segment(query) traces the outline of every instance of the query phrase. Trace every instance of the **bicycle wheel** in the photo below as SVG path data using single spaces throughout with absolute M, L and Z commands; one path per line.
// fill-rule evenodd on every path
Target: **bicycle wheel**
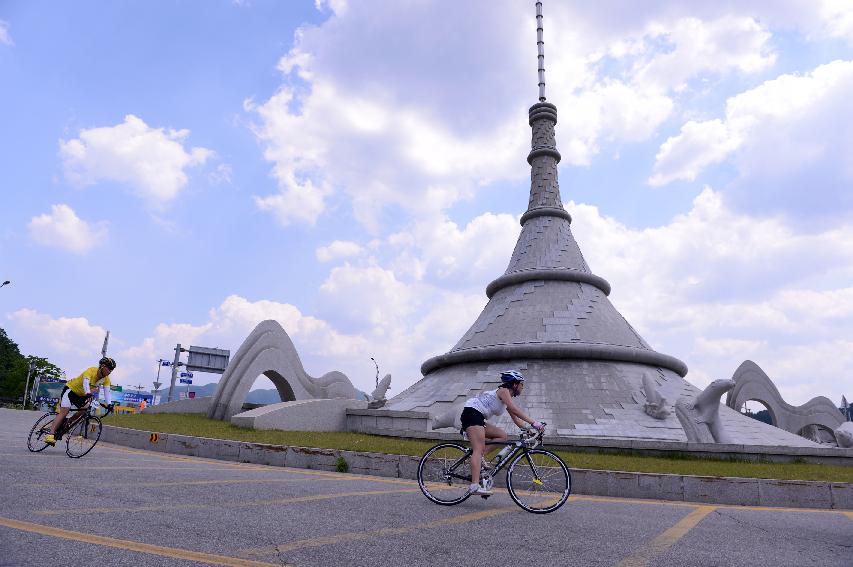
M 78 421 L 67 433 L 66 448 L 66 454 L 72 458 L 79 458 L 87 454 L 95 445 L 99 439 L 102 427 L 100 419 L 95 416 L 87 416 Z
M 512 499 L 521 507 L 529 512 L 536 513 L 547 513 L 555 511 L 565 503 L 571 491 L 571 478 L 569 470 L 563 461 L 556 455 L 546 450 L 536 449 L 519 454 L 512 462 L 507 473 L 507 488 Z
M 452 443 L 443 443 L 435 446 L 428 450 L 420 461 L 418 469 L 418 483 L 421 490 L 428 499 L 438 504 L 445 505 L 452 505 L 460 503 L 469 497 L 468 489 L 471 481 L 470 466 L 470 457 L 465 447 Z
M 48 412 L 39 418 L 30 431 L 27 442 L 27 446 L 31 452 L 39 452 L 45 449 L 48 445 L 43 439 L 50 431 L 50 425 L 57 414 L 54 412 Z

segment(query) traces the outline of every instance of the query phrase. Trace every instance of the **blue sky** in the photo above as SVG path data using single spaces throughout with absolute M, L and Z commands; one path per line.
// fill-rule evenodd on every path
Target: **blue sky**
M 420 362 L 453 346 L 484 307 L 486 284 L 504 271 L 518 234 L 529 188 L 527 107 L 537 101 L 534 2 L 436 2 L 256 1 L 61 3 L 7 0 L 0 7 L 0 278 L 14 282 L 0 290 L 0 323 L 27 353 L 47 356 L 73 375 L 94 361 L 108 328 L 121 384 L 149 384 L 176 342 L 236 350 L 257 322 L 275 317 L 291 336 L 311 375 L 341 369 L 364 391 L 373 389 L 373 355 L 392 377 L 392 396 L 418 379 Z M 612 282 L 614 304 L 657 350 L 685 360 L 695 385 L 730 376 L 744 358 L 758 362 L 792 404 L 823 394 L 838 402 L 853 386 L 853 128 L 853 2 L 719 2 L 707 7 L 663 0 L 655 2 L 545 2 L 547 98 L 559 107 L 560 189 L 577 239 L 593 271 Z M 215 381 L 216 375 L 196 375 L 197 383 Z

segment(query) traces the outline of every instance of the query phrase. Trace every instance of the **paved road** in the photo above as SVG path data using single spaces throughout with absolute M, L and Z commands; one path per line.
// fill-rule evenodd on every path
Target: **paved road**
M 530 515 L 514 505 L 504 491 L 487 500 L 471 499 L 456 507 L 437 506 L 424 499 L 413 481 L 233 463 L 147 452 L 102 443 L 81 460 L 71 460 L 57 447 L 34 455 L 26 449 L 26 436 L 37 413 L 0 410 L 0 565 L 121 564 L 176 566 L 204 564 L 235 565 L 403 565 L 407 567 L 446 565 L 606 566 L 610 567 L 747 565 L 754 566 L 853 566 L 853 512 L 738 507 L 577 496 L 552 515 Z

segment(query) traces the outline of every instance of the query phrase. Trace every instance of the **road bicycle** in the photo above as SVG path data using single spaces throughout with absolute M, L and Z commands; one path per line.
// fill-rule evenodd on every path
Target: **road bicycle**
M 77 409 L 72 417 L 66 417 L 60 425 L 54 435 L 57 442 L 66 436 L 66 454 L 73 459 L 82 457 L 91 451 L 99 440 L 102 429 L 102 424 L 99 417 L 91 413 L 92 407 L 91 403 L 88 403 L 81 408 Z M 43 440 L 50 432 L 50 426 L 58 412 L 52 411 L 46 413 L 38 419 L 30 431 L 27 442 L 28 449 L 33 452 L 40 452 L 50 445 Z M 106 409 L 105 417 L 113 411 L 113 406 L 100 403 L 99 405 Z
M 509 454 L 502 458 L 500 454 L 490 463 L 482 462 L 481 484 L 488 489 L 492 488 L 497 474 L 508 465 L 506 476 L 506 487 L 514 502 L 528 512 L 541 514 L 553 512 L 565 503 L 571 491 L 571 477 L 568 467 L 559 456 L 540 447 L 544 433 L 544 428 L 540 431 L 523 431 L 518 441 L 488 441 L 486 445 L 501 445 L 507 446 Z M 436 445 L 428 450 L 421 459 L 418 468 L 418 483 L 421 490 L 428 499 L 440 505 L 454 505 L 462 502 L 472 495 L 469 491 L 472 449 L 453 442 L 444 442 Z

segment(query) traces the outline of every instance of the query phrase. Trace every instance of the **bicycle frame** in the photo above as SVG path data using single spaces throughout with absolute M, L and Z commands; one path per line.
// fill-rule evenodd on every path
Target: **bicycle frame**
M 531 438 L 535 441 L 529 445 L 529 439 L 521 439 L 517 441 L 487 441 L 486 446 L 492 445 L 515 446 L 515 449 L 511 452 L 491 469 L 483 472 L 493 479 L 509 462 L 510 464 L 520 452 L 527 456 L 530 450 L 541 445 L 541 434 Z M 448 468 L 448 474 L 456 478 L 470 482 L 472 477 L 454 474 L 454 471 L 466 461 L 470 459 L 474 449 L 469 447 L 463 456 L 461 457 Z M 528 462 L 535 472 L 535 466 L 529 456 L 527 458 Z

